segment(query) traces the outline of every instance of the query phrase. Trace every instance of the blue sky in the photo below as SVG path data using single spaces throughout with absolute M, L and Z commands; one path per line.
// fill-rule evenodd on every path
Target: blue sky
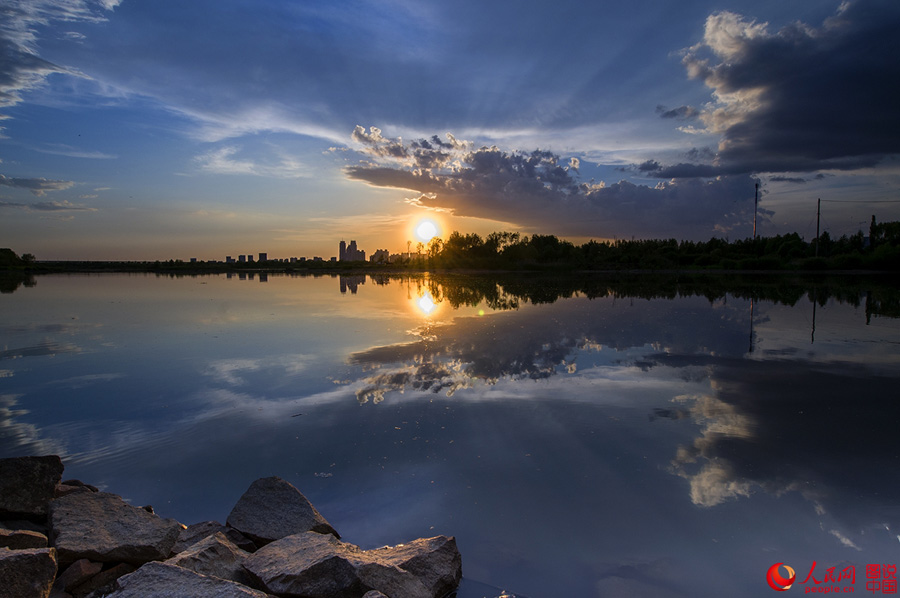
M 748 0 L 556 2 L 447 1 L 295 2 L 216 0 L 8 0 L 0 10 L 0 128 L 0 244 L 41 258 L 124 259 L 213 258 L 265 251 L 272 257 L 335 255 L 339 239 L 356 239 L 362 249 L 404 250 L 418 219 L 433 218 L 444 233 L 506 230 L 559 235 L 573 240 L 658 237 L 686 239 L 743 238 L 752 235 L 754 184 L 760 182 L 759 234 L 796 232 L 814 237 L 816 198 L 823 198 L 822 227 L 836 235 L 865 230 L 873 213 L 881 220 L 900 219 L 900 124 L 896 101 L 900 80 L 900 4 L 893 0 L 793 2 Z

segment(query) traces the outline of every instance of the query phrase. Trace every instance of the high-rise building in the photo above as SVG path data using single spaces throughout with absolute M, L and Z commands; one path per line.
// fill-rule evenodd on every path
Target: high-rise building
M 258 261 L 261 262 L 265 262 L 268 260 L 267 255 L 267 253 L 259 253 L 258 256 Z
M 339 261 L 365 261 L 365 251 L 358 249 L 357 245 L 355 240 L 351 240 L 349 246 L 342 240 L 339 246 Z

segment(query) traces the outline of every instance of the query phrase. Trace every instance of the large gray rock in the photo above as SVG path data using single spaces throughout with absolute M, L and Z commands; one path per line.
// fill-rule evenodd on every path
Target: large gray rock
M 172 549 L 172 554 L 175 555 L 189 548 L 198 542 L 225 529 L 223 525 L 216 521 L 207 521 L 189 525 L 185 529 L 180 532 L 179 537 Z
M 168 564 L 175 565 L 202 574 L 234 581 L 245 584 L 250 581 L 242 565 L 250 553 L 243 551 L 234 544 L 222 532 L 218 532 L 205 538 L 188 549 L 165 561 Z
M 57 570 L 57 564 L 56 551 L 52 548 L 20 550 L 10 550 L 6 548 L 0 548 L 0 596 L 12 598 L 48 598 Z
M 117 579 L 136 571 L 136 567 L 127 563 L 120 563 L 110 568 L 103 570 L 75 587 L 70 591 L 73 598 L 86 598 L 90 596 L 104 595 L 115 590 Z M 54 598 L 52 594 L 50 598 Z
M 170 564 L 153 562 L 144 565 L 137 571 L 118 580 L 117 589 L 105 598 L 270 598 L 264 593 L 247 587 L 234 582 L 207 576 Z
M 306 531 L 271 543 L 247 558 L 243 565 L 251 575 L 255 584 L 273 594 L 290 598 L 356 598 L 375 589 L 387 596 L 409 598 L 437 598 L 455 588 L 461 577 L 461 561 L 455 549 L 455 539 L 442 537 L 415 541 L 409 545 L 365 551 L 353 545 L 342 542 L 331 536 Z
M 205 521 L 190 525 L 181 532 L 177 541 L 172 550 L 172 554 L 175 555 L 189 548 L 200 541 L 219 532 L 223 533 L 232 543 L 243 550 L 250 552 L 255 552 L 258 547 L 248 538 L 235 529 L 227 527 L 216 521 Z
M 85 583 L 92 578 L 100 573 L 102 569 L 102 564 L 93 562 L 86 559 L 81 559 L 71 564 L 63 573 L 58 576 L 54 584 L 54 588 L 62 591 L 69 592 Z
M 299 490 L 283 479 L 275 477 L 257 479 L 240 498 L 225 522 L 261 546 L 278 539 L 301 532 L 312 531 L 324 534 L 331 534 L 337 538 L 341 537 Z
M 461 556 L 454 537 L 438 536 L 430 538 L 421 538 L 401 545 L 370 550 L 367 554 L 383 563 L 396 566 L 413 574 L 426 586 L 431 596 L 442 596 L 454 590 L 460 583 L 462 576 Z
M 13 516 L 36 517 L 46 517 L 48 502 L 54 498 L 55 489 L 61 478 L 63 470 L 63 464 L 58 456 L 43 456 L 41 457 L 24 457 L 0 459 L 0 516 L 8 519 Z
M 184 526 L 172 519 L 163 519 L 140 508 L 128 505 L 118 495 L 97 492 L 71 494 L 52 501 L 50 506 L 51 544 L 58 550 L 60 562 L 70 563 L 82 558 L 103 562 L 124 562 L 139 566 L 149 561 L 162 560 L 168 557 L 175 542 Z

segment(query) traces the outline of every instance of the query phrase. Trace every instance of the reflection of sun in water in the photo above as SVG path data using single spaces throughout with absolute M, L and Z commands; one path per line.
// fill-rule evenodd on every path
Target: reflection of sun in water
M 433 301 L 430 295 L 426 293 L 421 297 L 417 301 L 417 305 L 422 312 L 426 315 L 430 314 L 435 310 L 437 306 Z
M 428 220 L 424 220 L 416 226 L 415 233 L 418 239 L 423 242 L 427 243 L 434 237 L 438 235 L 437 227 L 434 222 Z

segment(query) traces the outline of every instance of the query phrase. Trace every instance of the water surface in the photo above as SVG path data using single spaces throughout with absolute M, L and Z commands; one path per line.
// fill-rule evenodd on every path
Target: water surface
M 163 277 L 121 274 L 44 276 L 0 297 L 0 456 L 63 454 L 67 477 L 77 477 L 186 523 L 224 518 L 255 478 L 277 474 L 302 490 L 347 541 L 368 548 L 441 533 L 458 537 L 465 577 L 459 598 L 495 597 L 503 589 L 533 598 L 565 596 L 770 596 L 764 573 L 774 562 L 790 563 L 803 581 L 815 560 L 814 577 L 823 578 L 828 567 L 857 566 L 856 592 L 865 592 L 865 564 L 900 562 L 900 443 L 897 439 L 900 337 L 896 289 L 859 282 L 847 289 L 805 288 L 782 282 L 656 286 L 648 276 L 618 282 L 595 277 L 563 280 L 248 276 Z

